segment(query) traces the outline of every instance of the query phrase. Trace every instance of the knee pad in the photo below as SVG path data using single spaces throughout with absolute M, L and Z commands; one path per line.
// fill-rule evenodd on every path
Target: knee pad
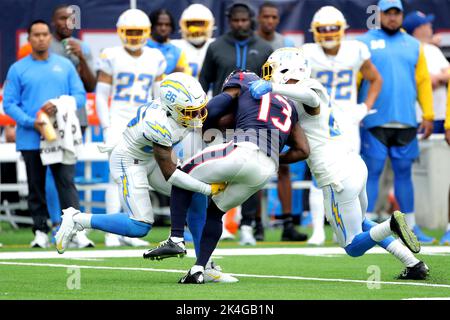
M 151 229 L 152 225 L 150 224 L 139 221 L 134 220 L 130 218 L 127 227 L 127 236 L 130 237 L 134 237 L 138 238 L 146 236 Z

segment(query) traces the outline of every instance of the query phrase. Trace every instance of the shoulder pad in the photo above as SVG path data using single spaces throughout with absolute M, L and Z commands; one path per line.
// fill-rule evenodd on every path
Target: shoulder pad
M 143 119 L 143 127 L 144 137 L 148 140 L 154 143 L 169 147 L 173 144 L 173 131 L 164 110 L 157 104 L 153 103 L 154 104 L 149 105 L 145 115 Z

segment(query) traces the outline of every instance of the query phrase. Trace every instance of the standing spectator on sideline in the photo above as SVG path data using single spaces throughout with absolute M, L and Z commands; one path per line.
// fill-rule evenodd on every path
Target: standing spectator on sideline
M 170 42 L 170 35 L 175 31 L 175 25 L 174 18 L 168 10 L 164 9 L 160 9 L 149 14 L 149 18 L 152 26 L 151 31 L 151 37 L 147 42 L 148 47 L 160 50 L 166 60 L 167 65 L 165 71 L 165 75 L 175 72 L 182 72 L 191 75 L 192 71 L 189 67 L 185 52 L 181 49 Z
M 450 78 L 450 64 L 445 57 L 439 48 L 432 43 L 433 37 L 433 32 L 432 23 L 434 20 L 434 15 L 426 15 L 419 11 L 414 11 L 405 16 L 403 24 L 403 28 L 422 43 L 425 57 L 430 75 L 433 88 L 433 97 L 435 118 L 434 119 L 434 133 L 444 133 L 444 125 L 446 108 L 447 92 L 446 87 Z M 418 122 L 421 122 L 422 112 L 419 105 L 416 104 Z
M 63 95 L 69 95 L 74 97 L 78 108 L 84 107 L 86 100 L 86 94 L 81 81 L 75 69 L 70 61 L 58 55 L 49 53 L 51 37 L 49 24 L 42 20 L 36 20 L 29 25 L 28 32 L 28 39 L 32 48 L 32 54 L 18 61 L 11 66 L 8 72 L 4 88 L 4 111 L 17 122 L 17 136 L 22 137 L 16 141 L 16 149 L 22 153 L 26 167 L 29 193 L 28 198 L 28 204 L 34 223 L 33 230 L 35 237 L 31 243 L 31 247 L 40 247 L 44 248 L 49 246 L 48 236 L 49 228 L 47 224 L 48 213 L 45 197 L 45 185 L 46 167 L 42 163 L 40 156 L 40 147 L 41 133 L 45 122 L 37 118 L 37 112 L 41 109 L 50 116 L 56 114 L 56 107 L 48 100 Z M 79 198 L 74 182 L 75 166 L 58 163 L 50 166 L 55 179 L 61 206 L 65 208 L 72 206 L 79 209 Z
M 205 91 L 209 90 L 209 85 L 213 83 L 213 95 L 215 96 L 221 92 L 222 85 L 227 76 L 233 71 L 237 69 L 246 69 L 256 73 L 260 74 L 262 66 L 273 50 L 270 46 L 254 35 L 254 13 L 248 5 L 243 3 L 235 3 L 227 10 L 226 15 L 228 19 L 229 26 L 231 30 L 225 34 L 217 38 L 215 42 L 211 43 L 207 51 L 203 66 L 203 70 L 200 75 L 200 82 Z
M 414 194 L 412 178 L 412 164 L 419 154 L 415 105 L 417 99 L 423 110 L 423 120 L 419 129 L 424 130 L 423 139 L 429 138 L 433 130 L 433 122 L 434 118 L 432 88 L 423 49 L 420 42 L 401 30 L 403 19 L 403 7 L 400 0 L 379 0 L 381 29 L 372 29 L 358 39 L 363 42 L 369 47 L 373 63 L 383 78 L 383 86 L 378 98 L 373 107 L 374 112 L 364 118 L 361 131 L 361 153 L 368 168 L 368 180 L 367 184 L 368 202 L 368 213 L 373 213 L 378 193 L 379 178 L 383 169 L 386 158 L 390 157 L 394 174 L 394 182 L 395 196 L 409 226 L 423 243 L 434 242 L 433 238 L 426 236 L 415 222 L 414 203 Z M 369 81 L 363 81 L 359 93 L 359 102 L 364 101 L 367 97 L 369 86 Z
M 277 32 L 276 29 L 280 21 L 279 11 L 276 5 L 271 2 L 265 2 L 259 7 L 258 18 L 258 30 L 254 33 L 261 39 L 271 46 L 274 51 L 283 47 L 295 47 L 293 41 Z M 306 235 L 298 232 L 293 228 L 292 209 L 292 190 L 290 172 L 290 165 L 280 164 L 278 172 L 278 180 L 277 189 L 282 211 L 282 218 L 286 227 L 283 229 L 282 240 L 291 241 L 303 241 L 307 239 Z M 261 217 L 261 210 L 258 210 L 256 217 L 256 222 L 254 235 L 256 240 L 260 241 L 264 240 L 264 228 Z
M 448 87 L 447 98 L 446 117 L 444 125 L 445 133 L 445 139 L 448 145 L 450 146 L 450 84 Z M 446 232 L 441 239 L 440 242 L 441 245 L 450 245 L 450 187 L 449 185 L 448 196 L 448 223 Z
M 222 85 L 227 76 L 236 69 L 249 70 L 254 72 L 260 75 L 261 68 L 273 50 L 265 41 L 258 38 L 254 33 L 255 23 L 254 18 L 255 14 L 247 4 L 241 3 L 235 3 L 228 8 L 226 15 L 228 20 L 230 31 L 216 39 L 208 48 L 199 81 L 206 92 L 212 83 L 214 96 L 221 92 Z M 254 237 L 252 224 L 255 219 L 258 205 L 258 194 L 255 194 L 242 204 L 241 234 L 240 244 L 245 245 L 255 245 L 256 241 Z
M 84 42 L 72 36 L 73 32 L 68 23 L 71 17 L 71 10 L 69 5 L 59 5 L 54 9 L 52 17 L 53 37 L 50 47 L 50 52 L 60 55 L 69 59 L 75 67 L 87 92 L 92 92 L 95 90 L 96 80 L 93 70 L 94 70 L 94 64 L 92 55 L 89 46 Z M 88 125 L 86 109 L 84 105 L 83 107 L 77 110 L 77 114 L 83 134 Z
M 259 7 L 258 18 L 258 28 L 256 32 L 256 35 L 263 40 L 264 40 L 271 46 L 273 50 L 276 50 L 283 47 L 295 47 L 294 42 L 289 38 L 275 31 L 280 21 L 279 11 L 277 6 L 272 2 L 265 2 Z

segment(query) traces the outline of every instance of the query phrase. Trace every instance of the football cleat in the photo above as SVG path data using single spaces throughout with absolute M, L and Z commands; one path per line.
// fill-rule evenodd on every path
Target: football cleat
M 72 238 L 71 242 L 69 243 L 69 247 L 82 248 L 95 247 L 95 245 L 93 241 L 89 239 L 86 235 L 86 233 L 83 229 L 83 231 L 77 232 Z
M 320 246 L 324 244 L 325 242 L 325 234 L 323 229 L 319 230 L 316 230 L 309 239 L 308 238 L 307 244 L 312 245 Z
M 450 230 L 448 230 L 443 236 L 440 241 L 440 244 L 443 245 L 450 245 Z
M 284 222 L 283 224 L 282 241 L 306 241 L 307 239 L 307 235 L 303 233 L 298 232 L 295 228 L 293 221 L 292 223 L 292 218 L 287 218 Z
M 419 253 L 421 248 L 420 244 L 415 235 L 409 228 L 404 218 L 404 214 L 399 211 L 395 211 L 392 215 L 390 222 L 390 228 L 402 241 L 413 253 Z
M 426 264 L 422 261 L 420 261 L 415 265 L 411 267 L 406 267 L 406 268 L 397 278 L 397 279 L 408 280 L 424 280 L 428 277 L 429 273 L 429 269 Z
M 204 273 L 204 282 L 225 283 L 235 283 L 239 281 L 238 279 L 228 274 L 222 272 L 222 271 L 221 267 L 217 265 L 212 261 L 206 265 Z
M 202 271 L 199 271 L 193 274 L 192 275 L 189 269 L 188 273 L 179 280 L 178 283 L 183 284 L 203 284 L 205 283 L 204 276 Z
M 256 241 L 264 241 L 264 227 L 262 223 L 261 222 L 257 222 L 259 223 L 256 223 L 254 233 L 254 237 Z
M 222 233 L 220 239 L 221 240 L 234 240 L 235 236 L 230 232 L 228 231 L 224 225 L 223 226 Z
M 187 252 L 185 248 L 184 242 L 176 243 L 172 241 L 170 237 L 168 239 L 160 243 L 158 247 L 149 250 L 143 254 L 144 259 L 157 260 L 161 260 L 166 258 L 175 257 L 183 258 Z
M 246 225 L 242 225 L 240 231 L 240 240 L 239 244 L 242 245 L 252 245 L 252 246 L 256 245 L 256 241 L 253 235 L 253 228 L 250 226 Z
M 35 233 L 35 237 L 31 243 L 30 244 L 31 247 L 34 248 L 47 248 L 50 246 L 49 241 L 48 235 L 45 233 L 39 230 L 36 230 Z
M 415 225 L 412 230 L 413 232 L 416 236 L 419 242 L 425 244 L 431 244 L 436 242 L 436 239 L 425 234 L 423 232 L 418 225 Z
M 55 236 L 56 244 L 56 248 L 58 253 L 62 254 L 68 247 L 69 242 L 71 241 L 73 237 L 76 233 L 78 231 L 77 226 L 73 219 L 73 215 L 80 213 L 80 211 L 73 208 L 74 207 L 70 207 L 63 210 L 62 221 L 58 231 Z

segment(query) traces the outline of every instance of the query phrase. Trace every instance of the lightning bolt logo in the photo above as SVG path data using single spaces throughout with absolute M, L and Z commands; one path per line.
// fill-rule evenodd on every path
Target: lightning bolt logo
M 170 132 L 165 126 L 161 126 L 159 123 L 155 123 L 147 122 L 148 125 L 151 129 L 160 134 L 164 137 L 168 137 L 170 140 L 172 137 Z
M 345 240 L 346 238 L 346 232 L 345 227 L 343 223 L 341 214 L 339 213 L 339 209 L 337 204 L 335 201 L 334 193 L 332 189 L 331 188 L 332 198 L 332 213 L 336 223 L 337 227 L 341 229 L 343 233 L 344 237 Z
M 170 87 L 174 89 L 178 92 L 183 93 L 192 103 L 192 99 L 188 91 L 184 86 L 184 85 L 179 82 L 171 80 L 164 80 L 161 84 L 160 86 L 161 88 L 166 87 Z
M 122 185 L 123 191 L 122 189 L 124 199 L 127 205 L 130 210 L 131 213 L 132 211 L 128 201 L 129 193 L 129 189 L 128 191 L 129 184 L 127 176 L 125 172 L 125 169 L 122 161 L 121 163 L 123 175 L 121 178 L 122 180 Z

